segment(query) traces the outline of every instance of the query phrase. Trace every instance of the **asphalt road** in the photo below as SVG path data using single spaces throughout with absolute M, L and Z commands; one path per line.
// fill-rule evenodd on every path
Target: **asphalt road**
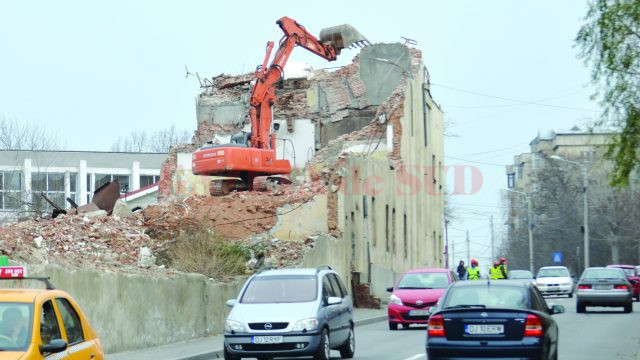
M 640 360 L 640 303 L 634 303 L 634 312 L 630 314 L 624 314 L 621 308 L 587 308 L 588 314 L 577 314 L 575 310 L 575 299 L 549 297 L 546 302 L 564 305 L 567 313 L 554 315 L 559 327 L 560 336 L 559 359 L 564 360 Z M 357 342 L 355 359 L 364 360 L 423 360 L 427 358 L 424 353 L 425 328 L 414 327 L 405 330 L 389 331 L 385 322 L 377 323 L 356 328 L 356 338 Z M 339 353 L 334 352 L 332 358 L 339 359 Z

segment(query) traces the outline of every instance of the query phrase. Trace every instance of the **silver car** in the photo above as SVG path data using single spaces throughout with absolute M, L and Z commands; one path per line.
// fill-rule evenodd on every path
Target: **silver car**
M 354 357 L 355 345 L 353 314 L 353 301 L 339 275 L 328 266 L 316 268 L 267 270 L 254 274 L 244 285 L 237 299 L 230 300 L 226 303 L 233 308 L 225 321 L 224 336 L 224 360 L 234 360 L 246 357 L 263 360 L 275 357 L 287 357 L 310 356 L 317 360 L 329 360 L 331 349 L 339 350 L 342 358 L 350 358 Z
M 623 270 L 619 268 L 592 267 L 585 270 L 578 282 L 576 295 L 577 295 L 576 311 L 580 313 L 586 312 L 586 306 L 624 307 L 624 311 L 628 313 L 632 311 L 632 286 Z

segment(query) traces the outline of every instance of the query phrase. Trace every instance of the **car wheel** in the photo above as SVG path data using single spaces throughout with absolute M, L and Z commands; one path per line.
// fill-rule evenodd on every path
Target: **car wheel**
M 329 333 L 327 329 L 322 329 L 320 342 L 316 351 L 313 358 L 315 360 L 330 360 L 330 342 Z
M 353 327 L 351 327 L 349 331 L 349 337 L 345 343 L 339 348 L 338 347 L 339 352 L 340 350 L 341 358 L 345 359 L 349 359 L 353 358 L 355 351 L 355 337 Z
M 579 302 L 577 302 L 576 305 L 576 312 L 579 313 L 584 313 L 586 310 L 586 306 L 583 304 Z
M 624 306 L 624 312 L 627 313 L 631 313 L 633 309 L 633 304 L 634 303 L 630 302 Z
M 230 354 L 225 346 L 223 353 L 224 357 L 225 360 L 240 360 L 240 357 L 237 357 Z
M 389 330 L 392 330 L 393 331 L 398 329 L 398 324 L 396 323 L 389 322 Z
M 568 298 L 572 298 L 573 297 L 573 293 L 569 293 L 568 296 Z

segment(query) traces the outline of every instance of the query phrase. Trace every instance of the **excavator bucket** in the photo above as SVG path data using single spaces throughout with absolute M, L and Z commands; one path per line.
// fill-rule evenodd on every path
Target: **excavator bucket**
M 372 44 L 363 36 L 363 35 L 352 26 L 347 24 L 339 25 L 321 30 L 320 35 L 320 42 L 325 43 L 329 42 L 333 44 L 338 54 L 339 54 L 341 49 L 356 47 L 364 47 Z

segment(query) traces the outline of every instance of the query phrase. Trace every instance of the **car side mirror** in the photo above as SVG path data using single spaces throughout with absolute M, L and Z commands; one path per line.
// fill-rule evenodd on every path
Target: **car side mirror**
M 393 289 L 393 287 L 389 287 L 385 290 L 388 292 L 393 292 L 394 287 Z
M 328 297 L 327 302 L 326 300 L 327 305 L 336 305 L 342 303 L 342 298 L 338 297 Z
M 635 279 L 631 279 L 630 282 L 633 284 L 638 284 L 639 282 L 639 281 Z
M 66 350 L 68 345 L 66 341 L 62 339 L 52 339 L 51 342 L 45 345 L 40 345 L 39 348 L 40 354 L 42 355 L 46 353 L 52 354 L 53 353 L 58 353 L 63 351 Z
M 562 305 L 557 305 L 553 304 L 550 308 L 550 313 L 551 315 L 556 314 L 560 314 L 565 312 L 565 307 Z
M 234 307 L 237 301 L 236 299 L 230 299 L 226 301 L 226 302 L 227 307 L 231 307 L 230 308 Z

